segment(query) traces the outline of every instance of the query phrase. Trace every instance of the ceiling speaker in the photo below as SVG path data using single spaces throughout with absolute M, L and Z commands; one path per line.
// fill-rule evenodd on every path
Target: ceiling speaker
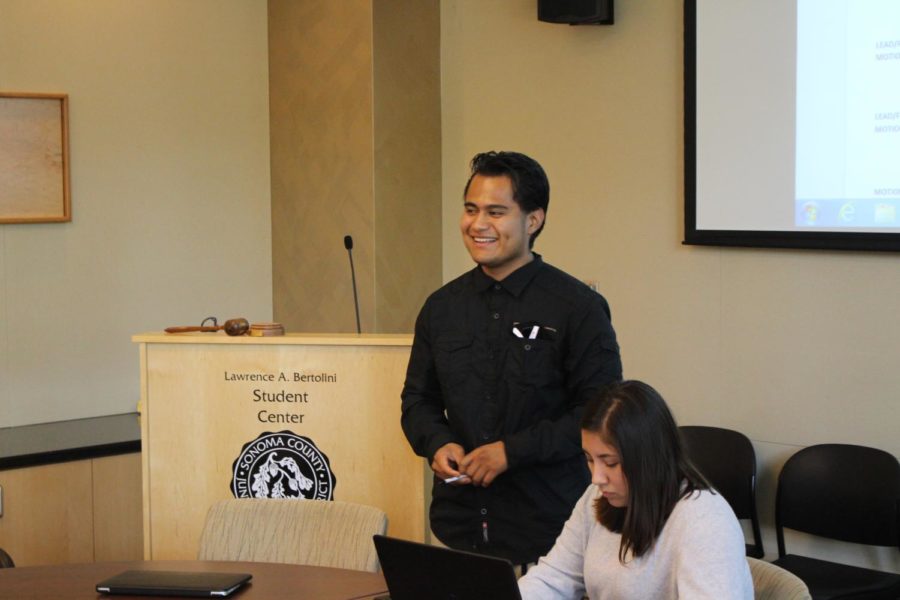
M 538 0 L 538 19 L 545 22 L 575 25 L 593 24 L 600 25 L 611 25 L 614 21 L 613 0 Z

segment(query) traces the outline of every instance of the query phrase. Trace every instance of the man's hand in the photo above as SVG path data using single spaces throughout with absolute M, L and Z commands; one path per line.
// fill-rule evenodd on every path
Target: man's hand
M 459 470 L 469 476 L 473 485 L 485 487 L 489 486 L 497 476 L 507 470 L 508 465 L 504 442 L 498 441 L 477 448 L 458 461 Z
M 431 465 L 432 470 L 439 478 L 444 479 L 465 475 L 465 471 L 459 470 L 459 466 L 465 455 L 465 451 L 461 445 L 454 443 L 448 443 L 438 449 L 433 458 Z M 453 484 L 466 484 L 471 483 L 469 479 L 464 477 Z

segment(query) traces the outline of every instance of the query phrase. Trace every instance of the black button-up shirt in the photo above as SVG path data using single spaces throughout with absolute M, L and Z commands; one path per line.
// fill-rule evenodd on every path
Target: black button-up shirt
M 621 379 L 621 361 L 606 301 L 582 282 L 547 264 L 536 253 L 533 260 L 498 283 L 477 267 L 430 295 L 419 315 L 402 397 L 402 427 L 415 452 L 431 461 L 438 448 L 453 441 L 468 451 L 490 442 L 504 441 L 509 468 L 488 487 L 452 486 L 436 481 L 431 509 L 431 527 L 439 539 L 451 547 L 476 550 L 502 556 L 519 563 L 531 562 L 550 548 L 589 480 L 580 445 L 579 419 L 587 396 L 607 383 Z

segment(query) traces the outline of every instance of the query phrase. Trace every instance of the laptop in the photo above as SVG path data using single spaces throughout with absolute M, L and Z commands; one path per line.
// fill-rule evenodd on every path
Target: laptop
M 485 600 L 521 600 L 516 577 L 511 563 L 504 559 L 439 547 L 375 534 L 373 539 L 389 592 L 389 600 Z
M 244 573 L 181 571 L 129 570 L 100 582 L 96 586 L 96 591 L 104 594 L 201 597 L 216 598 L 227 597 L 250 580 L 253 575 Z

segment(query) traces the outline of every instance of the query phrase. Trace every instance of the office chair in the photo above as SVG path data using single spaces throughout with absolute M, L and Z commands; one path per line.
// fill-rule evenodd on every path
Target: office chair
M 810 600 L 811 596 L 806 584 L 798 577 L 792 573 L 771 563 L 751 557 L 746 558 L 749 565 L 754 589 L 754 600 Z
M 0 548 L 0 568 L 11 568 L 15 566 L 14 561 L 6 551 Z
M 751 442 L 745 435 L 737 431 L 722 428 L 705 426 L 679 426 L 688 457 L 713 486 L 730 504 L 738 519 L 750 519 L 754 542 L 746 545 L 746 555 L 761 559 L 764 555 L 762 539 L 756 505 L 756 461 L 755 452 Z
M 290 563 L 333 567 L 374 572 L 378 570 L 378 561 L 372 538 L 374 534 L 386 534 L 387 518 L 384 512 L 376 508 L 347 502 L 298 499 L 230 499 L 217 502 L 209 508 L 200 540 L 198 560 L 244 561 Z
M 879 449 L 845 444 L 822 444 L 804 448 L 789 458 L 779 476 L 776 500 L 776 530 L 779 558 L 773 562 L 803 579 L 815 600 L 844 598 L 865 599 L 900 599 L 900 574 L 889 573 L 786 553 L 783 528 L 788 528 L 819 536 L 851 543 L 900 548 L 900 462 L 892 455 Z

